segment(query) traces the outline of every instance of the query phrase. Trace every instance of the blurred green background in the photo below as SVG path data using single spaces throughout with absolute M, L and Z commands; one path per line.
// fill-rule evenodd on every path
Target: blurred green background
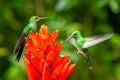
M 27 76 L 25 70 L 24 62 L 23 61 L 23 56 L 19 63 L 15 62 L 15 59 L 16 55 L 12 52 L 17 41 L 18 40 L 23 29 L 27 24 L 30 17 L 34 15 L 40 16 L 42 17 L 46 16 L 52 18 L 41 21 L 38 25 L 40 25 L 39 26 L 43 24 L 47 25 L 50 30 L 50 32 L 52 32 L 57 29 L 59 29 L 59 33 L 58 42 L 62 40 L 63 42 L 73 31 L 77 30 L 80 30 L 83 35 L 86 36 L 91 36 L 99 34 L 112 33 L 114 33 L 113 37 L 110 39 L 99 44 L 89 48 L 89 50 L 91 62 L 93 66 L 93 70 L 89 70 L 86 62 L 83 56 L 78 55 L 73 51 L 77 50 L 69 43 L 64 43 L 62 49 L 61 54 L 71 54 L 71 62 L 77 64 L 75 69 L 71 75 L 68 79 L 69 80 L 120 80 L 120 0 L 0 0 L 0 80 L 27 80 Z

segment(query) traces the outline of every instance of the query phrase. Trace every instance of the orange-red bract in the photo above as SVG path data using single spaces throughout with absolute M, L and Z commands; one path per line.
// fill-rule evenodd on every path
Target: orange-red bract
M 31 31 L 30 30 L 29 36 L 30 34 L 30 38 L 25 38 L 26 42 L 26 50 L 24 54 L 25 56 L 24 60 L 26 67 L 28 78 L 30 80 L 66 80 L 67 78 L 72 72 L 75 66 L 75 64 L 70 64 L 69 60 L 70 56 L 71 55 L 60 55 L 60 56 L 58 55 L 60 52 L 61 51 L 63 42 L 61 40 L 61 42 L 57 44 L 56 42 L 58 35 L 58 30 L 54 31 L 51 35 L 50 33 L 47 27 L 48 26 L 42 25 L 39 31 L 39 33 L 35 33 Z

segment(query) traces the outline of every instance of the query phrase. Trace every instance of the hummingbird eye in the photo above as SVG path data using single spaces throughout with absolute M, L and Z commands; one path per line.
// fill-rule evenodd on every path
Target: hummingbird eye
M 37 18 L 36 16 L 35 21 L 39 21 L 40 20 L 38 16 Z
M 74 35 L 75 39 L 77 36 L 76 32 Z
M 36 17 L 35 19 L 37 20 L 39 18 Z

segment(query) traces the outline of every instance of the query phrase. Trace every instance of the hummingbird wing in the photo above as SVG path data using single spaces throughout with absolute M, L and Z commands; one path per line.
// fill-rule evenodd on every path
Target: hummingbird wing
M 23 39 L 27 36 L 26 35 L 25 33 L 22 33 L 20 38 L 15 47 L 13 52 L 16 53 L 17 53 L 17 55 L 16 60 L 19 61 L 24 47 L 25 43 L 25 39 Z
M 108 39 L 112 37 L 113 34 L 106 34 L 104 35 L 100 35 L 89 38 L 86 38 L 84 43 L 82 47 L 83 48 L 87 48 L 91 46 L 95 45 Z
M 78 52 L 82 52 L 81 51 L 78 46 L 76 42 L 76 40 L 73 36 L 70 40 L 70 43 L 74 46 L 75 46 L 78 51 Z

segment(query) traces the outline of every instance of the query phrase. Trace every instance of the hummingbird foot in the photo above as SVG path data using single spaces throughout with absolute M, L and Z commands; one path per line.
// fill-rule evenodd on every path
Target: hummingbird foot
M 76 52 L 74 53 L 81 54 L 81 52 L 77 51 L 73 51 Z
M 73 51 L 76 52 L 78 54 L 84 55 L 83 56 L 87 59 L 88 58 L 88 54 L 84 53 L 86 52 L 80 51 Z

